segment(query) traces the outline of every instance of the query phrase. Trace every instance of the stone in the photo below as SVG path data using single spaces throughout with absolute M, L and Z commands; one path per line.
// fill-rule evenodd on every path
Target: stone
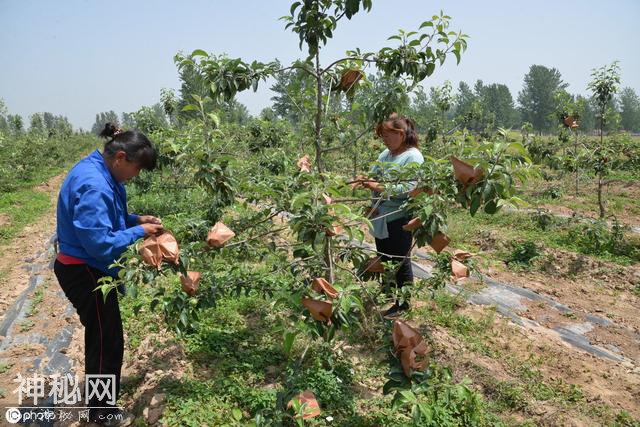
M 143 416 L 147 421 L 149 425 L 152 425 L 157 423 L 161 417 L 163 412 L 164 408 L 150 408 L 148 407 L 143 409 Z
M 153 396 L 150 402 L 150 407 L 155 408 L 165 403 L 166 399 L 166 395 L 163 393 L 158 393 Z

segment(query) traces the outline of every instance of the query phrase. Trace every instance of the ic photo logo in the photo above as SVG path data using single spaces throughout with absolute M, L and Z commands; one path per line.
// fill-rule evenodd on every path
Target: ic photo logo
M 8 408 L 5 414 L 5 417 L 8 423 L 12 424 L 16 424 L 20 422 L 22 418 L 21 412 L 19 409 L 15 408 Z

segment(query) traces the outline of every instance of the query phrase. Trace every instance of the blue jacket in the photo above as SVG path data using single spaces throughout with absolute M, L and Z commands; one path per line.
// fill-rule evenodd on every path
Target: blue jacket
M 119 269 L 109 269 L 109 265 L 119 258 L 129 245 L 145 235 L 143 227 L 137 224 L 138 215 L 128 214 L 126 191 L 123 184 L 116 181 L 111 174 L 100 152 L 97 150 L 76 164 L 70 171 L 61 187 L 57 205 L 57 233 L 60 252 L 84 260 L 88 265 L 100 270 L 109 275 L 116 277 Z

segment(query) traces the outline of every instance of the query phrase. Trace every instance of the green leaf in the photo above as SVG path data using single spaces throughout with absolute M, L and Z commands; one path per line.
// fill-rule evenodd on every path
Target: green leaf
M 470 212 L 471 216 L 474 216 L 478 209 L 479 209 L 482 197 L 481 194 L 477 193 L 479 194 L 475 194 L 471 202 L 470 208 Z
M 484 209 L 485 213 L 490 214 L 495 214 L 497 211 L 498 206 L 495 200 L 491 200 L 490 202 L 486 203 Z
M 431 76 L 433 73 L 435 69 L 435 63 L 428 63 L 426 66 L 426 74 L 427 76 Z
M 290 13 L 293 17 L 295 11 L 297 7 L 299 7 L 301 3 L 300 2 L 296 2 L 292 4 L 290 9 Z
M 239 409 L 235 408 L 232 411 L 232 416 L 234 419 L 234 420 L 238 421 L 242 420 L 242 413 Z
M 201 49 L 197 49 L 193 51 L 191 55 L 192 57 L 199 56 L 209 56 L 207 52 Z
M 297 333 L 295 332 L 287 331 L 284 335 L 283 349 L 286 354 L 289 355 L 291 351 Z
M 414 393 L 408 390 L 403 390 L 399 392 L 404 399 L 404 400 L 414 404 L 418 403 L 417 399 Z
M 182 111 L 197 111 L 199 110 L 197 106 L 190 104 L 186 104 L 182 109 Z
M 421 29 L 425 27 L 433 27 L 433 25 L 434 25 L 432 21 L 425 21 L 420 25 L 419 29 Z
M 180 321 L 185 327 L 188 326 L 188 319 L 186 311 L 182 311 L 180 317 Z
M 456 58 L 457 64 L 458 65 L 460 63 L 461 59 L 460 51 L 458 50 L 454 50 L 452 51 Z

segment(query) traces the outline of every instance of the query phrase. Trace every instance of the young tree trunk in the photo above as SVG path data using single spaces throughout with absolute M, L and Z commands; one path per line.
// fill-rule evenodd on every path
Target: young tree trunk
M 578 132 L 576 129 L 575 136 L 574 150 L 575 172 L 575 192 L 576 198 L 579 194 L 579 164 L 577 160 L 578 158 L 578 151 L 577 153 L 578 145 Z
M 606 213 L 605 210 L 604 201 L 602 197 L 603 179 L 603 173 L 602 168 L 598 173 L 598 201 L 600 213 L 600 218 L 603 219 Z M 603 140 L 604 118 L 604 106 L 601 111 L 600 135 L 600 149 L 604 148 L 603 147 Z
M 321 137 L 322 114 L 323 110 L 322 105 L 322 80 L 319 56 L 319 49 L 315 56 L 316 68 L 316 81 L 317 89 L 315 127 L 315 139 L 316 159 L 317 169 L 319 173 L 323 172 L 322 156 Z M 325 236 L 324 249 L 326 271 L 325 275 L 330 283 L 334 283 L 334 275 L 333 260 L 330 236 Z
M 325 261 L 327 269 L 326 273 L 327 279 L 331 284 L 335 281 L 334 272 L 333 260 L 332 253 L 332 237 L 326 235 L 325 240 Z
M 322 109 L 322 79 L 319 58 L 319 49 L 315 56 L 316 68 L 317 99 L 316 97 L 317 105 L 315 124 L 315 139 L 316 161 L 319 174 L 323 172 L 321 142 L 321 131 Z
M 358 150 L 357 143 L 356 141 L 353 145 L 354 150 L 353 161 L 353 177 L 355 178 L 357 175 L 358 168 L 357 170 L 358 162 Z
M 598 199 L 600 219 L 604 219 L 606 214 L 605 210 L 604 201 L 602 197 L 602 191 L 604 186 L 604 182 L 601 175 L 599 173 L 598 178 Z

